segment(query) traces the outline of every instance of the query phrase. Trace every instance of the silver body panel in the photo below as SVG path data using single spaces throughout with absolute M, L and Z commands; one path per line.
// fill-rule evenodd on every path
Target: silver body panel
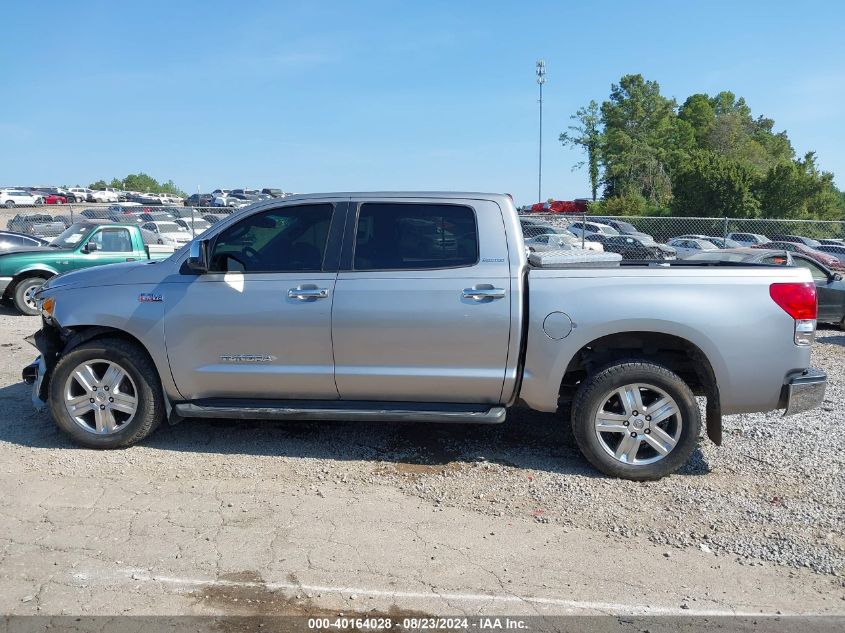
M 56 297 L 55 320 L 64 327 L 107 326 L 129 333 L 147 349 L 156 364 L 168 399 L 177 403 L 206 398 L 414 401 L 508 406 L 520 398 L 536 410 L 555 411 L 562 377 L 574 354 L 599 337 L 622 332 L 659 332 L 681 337 L 696 345 L 713 365 L 724 414 L 771 410 L 781 406 L 781 394 L 790 376 L 809 367 L 810 349 L 793 344 L 793 320 L 768 297 L 771 282 L 811 281 L 806 269 L 735 267 L 635 267 L 548 269 L 528 268 L 519 222 L 511 200 L 505 195 L 464 193 L 374 193 L 293 196 L 254 204 L 213 225 L 202 237 L 211 238 L 248 214 L 278 206 L 321 201 L 362 201 L 443 202 L 472 206 L 479 228 L 479 262 L 473 266 L 443 270 L 354 272 L 339 266 L 337 271 L 256 275 L 186 274 L 183 268 L 188 248 L 154 264 L 118 264 L 59 276 L 50 280 L 40 295 Z M 543 321 L 553 312 L 562 312 L 572 320 L 571 333 L 554 340 L 543 330 Z M 292 301 L 287 292 L 306 283 L 328 290 L 326 298 Z M 479 301 L 464 296 L 464 290 L 479 286 L 501 289 L 505 295 Z M 144 293 L 163 296 L 160 302 L 140 302 Z M 526 342 L 523 373 L 519 370 L 523 337 Z

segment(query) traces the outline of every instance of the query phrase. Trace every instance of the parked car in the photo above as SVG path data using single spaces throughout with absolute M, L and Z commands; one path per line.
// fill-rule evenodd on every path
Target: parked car
M 233 195 L 220 193 L 221 194 L 216 194 L 212 201 L 212 207 L 218 207 L 238 208 L 248 205 L 249 201 L 244 200 Z
M 58 274 L 104 264 L 168 257 L 173 252 L 173 248 L 158 247 L 154 249 L 145 248 L 139 227 L 132 225 L 122 225 L 92 221 L 75 223 L 54 239 L 47 248 L 39 246 L 28 250 L 18 250 L 0 255 L 0 295 L 5 299 L 11 299 L 18 310 L 24 314 L 35 315 L 39 313 L 34 297 L 38 289 L 49 279 Z
M 23 190 L 6 189 L 0 191 L 0 206 L 4 206 L 11 209 L 16 207 L 37 206 L 43 203 L 42 197 Z
M 115 213 L 108 208 L 89 208 L 81 211 L 80 215 L 88 219 L 111 219 Z
M 563 228 L 554 226 L 543 220 L 535 218 L 531 218 L 520 216 L 519 220 L 524 238 L 530 238 L 547 234 L 555 234 L 572 233 Z
M 184 206 L 203 207 L 207 207 L 211 206 L 214 196 L 208 193 L 202 194 L 193 194 L 185 199 L 183 203 Z
M 57 205 L 66 204 L 68 201 L 66 196 L 48 191 L 42 190 L 32 191 L 31 194 L 41 197 L 44 204 L 51 205 Z
M 26 248 L 36 248 L 46 246 L 49 242 L 46 240 L 32 235 L 10 231 L 6 231 L 0 230 L 0 252 L 6 252 L 17 249 Z
M 178 244 L 183 244 L 191 240 L 191 235 L 188 230 L 172 221 L 155 220 L 146 223 L 141 227 L 158 235 L 161 235 Z
M 284 191 L 280 189 L 276 188 L 263 188 L 260 193 L 266 194 L 273 198 L 281 198 L 286 195 Z
M 790 242 L 802 244 L 811 248 L 815 248 L 819 246 L 820 242 L 814 239 L 797 235 L 772 235 L 770 240 L 778 242 Z
M 68 192 L 74 196 L 76 202 L 94 202 L 92 197 L 93 191 L 87 188 L 81 187 L 68 187 Z
M 834 271 L 822 265 L 813 259 L 802 254 L 792 253 L 793 265 L 809 270 L 815 284 L 817 293 L 818 312 L 817 321 L 834 324 L 845 331 L 845 281 L 841 272 Z
M 7 224 L 7 229 L 15 232 L 31 234 L 33 226 L 37 224 L 52 222 L 53 218 L 51 215 L 40 213 L 34 214 L 16 214 Z
M 119 202 L 119 195 L 113 190 L 95 190 L 90 194 L 91 202 L 110 203 L 115 203 Z
M 816 250 L 826 253 L 835 257 L 839 260 L 840 264 L 845 264 L 845 245 L 836 245 L 820 244 Z
M 284 419 L 502 423 L 514 402 L 561 416 L 588 461 L 610 476 L 639 480 L 659 478 L 682 467 L 698 444 L 702 423 L 697 394 L 706 399 L 707 433 L 718 444 L 721 440 L 721 415 L 784 409 L 790 415 L 822 404 L 827 375 L 810 367 L 817 298 L 807 270 L 775 266 L 765 275 L 735 267 L 653 266 L 646 262 L 566 270 L 529 265 L 512 199 L 496 194 L 423 194 L 417 193 L 299 196 L 259 203 L 214 227 L 168 259 L 152 265 L 134 262 L 50 278 L 35 298 L 42 315 L 42 330 L 33 337 L 41 355 L 22 371 L 37 406 L 48 405 L 57 425 L 78 444 L 103 449 L 138 443 L 167 418 Z M 100 385 L 121 396 L 117 407 L 101 395 Z M 438 226 L 455 237 L 441 242 Z M 344 233 L 331 227 L 356 227 Z
M 807 246 L 802 243 L 783 241 L 772 241 L 763 246 L 765 247 L 786 250 L 794 254 L 801 254 L 815 260 L 828 268 L 839 269 L 842 265 L 837 257 L 835 256 Z
M 839 238 L 826 238 L 818 240 L 821 245 L 829 245 L 836 246 L 845 245 L 845 239 Z
M 555 233 L 540 235 L 530 238 L 524 240 L 524 244 L 533 252 L 543 252 L 557 250 L 582 249 L 582 240 L 572 234 L 568 233 Z M 588 250 L 603 251 L 604 247 L 600 243 L 590 240 L 583 241 L 583 249 Z
M 709 241 L 704 239 L 682 238 L 673 238 L 667 242 L 667 245 L 675 249 L 679 258 L 685 258 L 693 254 L 708 250 L 719 249 L 716 245 Z
M 621 235 L 629 235 L 648 238 L 653 241 L 653 237 L 650 235 L 639 230 L 631 223 L 619 220 L 597 217 L 592 217 L 590 220 L 613 227 Z
M 761 234 L 738 232 L 732 232 L 727 234 L 727 238 L 731 239 L 740 244 L 740 246 L 755 246 L 765 244 L 772 240 Z
M 790 265 L 793 260 L 789 251 L 764 248 L 740 247 L 738 248 L 709 250 L 693 254 L 685 258 L 686 261 L 703 262 L 715 262 L 719 261 L 736 263 L 780 265 Z
M 209 223 L 210 226 L 228 217 L 228 215 L 219 213 L 212 214 L 205 214 L 201 217 Z
M 600 234 L 593 234 L 591 238 L 603 245 L 605 251 L 621 254 L 624 260 L 674 260 L 677 256 L 676 250 L 669 246 L 657 243 L 650 238 L 633 235 L 622 235 L 608 236 Z
M 587 222 L 577 221 L 575 222 L 571 222 L 567 228 L 574 234 L 579 237 L 583 236 L 588 237 L 598 234 L 608 236 L 619 235 L 619 232 L 614 228 L 608 225 L 595 222 Z
M 743 245 L 738 242 L 730 238 L 712 237 L 705 238 L 720 249 L 739 248 Z
M 160 211 L 155 211 L 153 212 L 147 212 L 139 214 L 139 218 L 145 222 L 154 222 L 159 221 L 168 222 L 172 222 L 175 220 L 175 216 L 168 212 Z
M 192 219 L 189 217 L 181 218 L 175 220 L 176 224 L 182 227 L 193 236 L 198 235 L 208 229 L 211 225 L 203 219 L 198 217 Z

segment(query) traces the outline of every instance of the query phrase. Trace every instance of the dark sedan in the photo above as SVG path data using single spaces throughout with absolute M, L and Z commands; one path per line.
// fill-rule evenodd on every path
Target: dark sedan
M 48 245 L 47 241 L 32 235 L 8 231 L 0 231 L 0 252 L 4 252 L 12 249 L 25 248 L 34 248 Z
M 588 240 L 601 243 L 605 251 L 621 254 L 623 259 L 636 260 L 674 260 L 678 254 L 675 249 L 644 237 L 628 235 L 621 235 L 609 236 L 595 233 L 589 235 Z

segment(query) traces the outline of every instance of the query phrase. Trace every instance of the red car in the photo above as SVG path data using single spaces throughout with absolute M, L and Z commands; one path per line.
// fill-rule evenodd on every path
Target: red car
M 751 248 L 762 248 L 779 249 L 802 254 L 834 270 L 841 270 L 845 269 L 841 261 L 837 258 L 827 253 L 815 249 L 799 243 L 776 241 L 764 243 L 753 246 Z
M 44 204 L 51 205 L 58 205 L 67 203 L 67 199 L 65 196 L 54 193 L 43 191 L 33 192 L 33 195 L 36 195 L 42 198 Z

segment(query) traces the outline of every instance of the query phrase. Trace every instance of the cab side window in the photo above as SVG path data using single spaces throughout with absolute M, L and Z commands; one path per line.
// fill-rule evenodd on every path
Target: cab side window
M 828 275 L 820 266 L 802 258 L 795 257 L 795 265 L 809 270 L 814 280 L 828 280 Z
M 126 228 L 103 228 L 95 233 L 87 243 L 94 242 L 97 246 L 98 252 L 131 252 L 133 251 L 130 233 Z
M 474 211 L 467 206 L 440 204 L 393 203 L 366 203 L 361 206 L 358 218 L 353 266 L 355 270 L 418 270 L 474 266 L 478 261 L 478 234 Z
M 322 266 L 334 205 L 322 204 L 287 206 L 254 214 L 237 223 L 220 233 L 214 244 L 210 261 L 210 271 L 216 272 L 270 273 L 279 272 L 320 271 Z

